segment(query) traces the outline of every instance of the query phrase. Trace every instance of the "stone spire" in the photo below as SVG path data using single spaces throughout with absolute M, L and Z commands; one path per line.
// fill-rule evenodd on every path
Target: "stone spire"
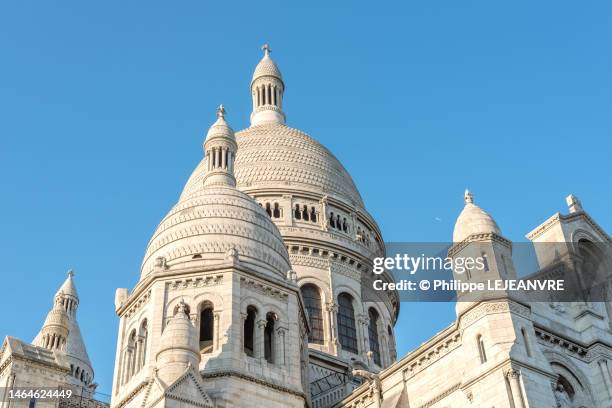
M 74 381 L 80 381 L 89 386 L 93 380 L 93 370 L 80 330 L 76 317 L 79 301 L 79 297 L 74 282 L 74 272 L 70 270 L 66 279 L 55 295 L 52 309 L 49 312 L 41 330 L 33 341 L 34 345 L 54 351 L 63 355 L 68 363 L 74 368 L 78 367 L 83 374 L 83 381 L 80 377 Z
M 206 173 L 203 180 L 204 186 L 236 186 L 236 181 L 234 175 L 234 164 L 238 146 L 235 137 L 234 132 L 225 120 L 225 116 L 226 112 L 224 106 L 220 105 L 217 111 L 217 121 L 210 127 L 204 144 L 204 148 L 206 164 Z
M 283 97 L 285 88 L 281 73 L 278 67 L 270 57 L 271 50 L 268 44 L 265 44 L 261 47 L 265 54 L 255 69 L 251 83 L 251 91 L 253 103 L 253 110 L 251 116 L 251 124 L 252 126 L 268 122 L 285 124 L 285 115 L 282 110 Z

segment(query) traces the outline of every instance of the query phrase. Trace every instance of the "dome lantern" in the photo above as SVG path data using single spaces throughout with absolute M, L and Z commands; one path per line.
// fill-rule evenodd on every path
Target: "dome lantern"
M 278 67 L 270 57 L 271 50 L 268 44 L 265 44 L 261 47 L 265 54 L 255 69 L 250 86 L 253 103 L 253 108 L 251 116 L 251 126 L 269 122 L 285 124 L 285 115 L 282 110 L 282 106 L 284 91 L 284 84 L 281 73 Z
M 217 110 L 217 120 L 209 129 L 204 145 L 206 168 L 207 170 L 203 180 L 204 186 L 221 185 L 236 187 L 236 181 L 234 175 L 234 164 L 237 148 L 236 140 L 232 129 L 225 120 L 225 108 L 221 104 Z

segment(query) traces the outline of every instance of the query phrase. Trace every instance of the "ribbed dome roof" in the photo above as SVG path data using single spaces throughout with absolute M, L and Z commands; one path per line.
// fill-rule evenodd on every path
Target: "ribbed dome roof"
M 216 264 L 228 261 L 229 251 L 237 250 L 239 261 L 265 273 L 272 273 L 285 279 L 290 267 L 287 251 L 279 231 L 264 210 L 250 197 L 231 186 L 202 186 L 191 194 L 184 194 L 159 225 L 148 245 L 142 266 L 141 279 L 153 270 L 156 258 L 164 257 L 168 266 L 184 263 L 197 262 L 207 264 Z
M 501 231 L 494 219 L 486 212 L 478 206 L 474 204 L 472 194 L 466 190 L 465 197 L 465 206 L 457 219 L 454 229 L 453 236 L 453 242 L 460 242 L 472 235 L 494 233 L 501 236 Z
M 238 188 L 248 191 L 251 187 L 279 187 L 295 190 L 303 190 L 336 197 L 364 208 L 362 199 L 351 177 L 342 165 L 329 150 L 304 132 L 278 123 L 264 123 L 236 133 L 238 148 L 235 167 L 235 172 Z M 183 196 L 189 195 L 201 188 L 205 167 L 203 160 L 192 174 L 183 192 Z
M 277 78 L 282 81 L 282 75 L 278 67 L 274 61 L 270 58 L 267 53 L 258 64 L 255 69 L 252 79 L 251 84 L 257 79 L 261 77 L 268 76 L 272 76 Z

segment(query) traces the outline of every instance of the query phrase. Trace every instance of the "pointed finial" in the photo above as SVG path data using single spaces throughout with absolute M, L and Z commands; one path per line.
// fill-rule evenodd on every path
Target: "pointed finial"
M 224 118 L 226 113 L 226 111 L 223 104 L 220 104 L 217 110 L 217 117 L 220 118 Z
M 467 189 L 466 188 L 464 195 L 464 199 L 466 204 L 471 204 L 474 202 L 473 198 L 473 194 Z
M 67 274 L 69 278 L 73 278 L 74 274 L 74 273 L 73 269 L 69 269 L 67 273 Z
M 270 46 L 266 43 L 261 47 L 264 52 L 264 56 L 269 56 L 271 50 Z

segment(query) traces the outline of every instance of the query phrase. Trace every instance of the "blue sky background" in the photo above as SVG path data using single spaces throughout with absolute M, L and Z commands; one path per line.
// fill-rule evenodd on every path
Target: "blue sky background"
M 477 202 L 494 216 L 507 237 L 516 241 L 557 211 L 566 211 L 565 198 L 571 192 L 581 198 L 587 211 L 608 231 L 612 230 L 611 198 L 612 108 L 612 5 L 608 2 L 542 1 L 298 2 L 131 2 L 5 1 L 0 6 L 0 158 L 1 212 L 0 257 L 2 262 L 0 338 L 9 334 L 29 341 L 39 329 L 68 268 L 74 268 L 81 299 L 79 318 L 102 392 L 110 394 L 117 325 L 113 302 L 116 287 L 134 287 L 147 241 L 160 220 L 177 199 L 185 181 L 202 155 L 201 143 L 219 102 L 226 105 L 230 122 L 236 130 L 247 126 L 251 103 L 248 89 L 251 73 L 261 56 L 260 44 L 269 42 L 287 83 L 285 106 L 289 124 L 307 131 L 333 151 L 351 173 L 387 241 L 449 241 L 466 186 L 473 190 Z M 397 331 L 401 356 L 453 321 L 454 307 L 448 304 L 403 304 Z

